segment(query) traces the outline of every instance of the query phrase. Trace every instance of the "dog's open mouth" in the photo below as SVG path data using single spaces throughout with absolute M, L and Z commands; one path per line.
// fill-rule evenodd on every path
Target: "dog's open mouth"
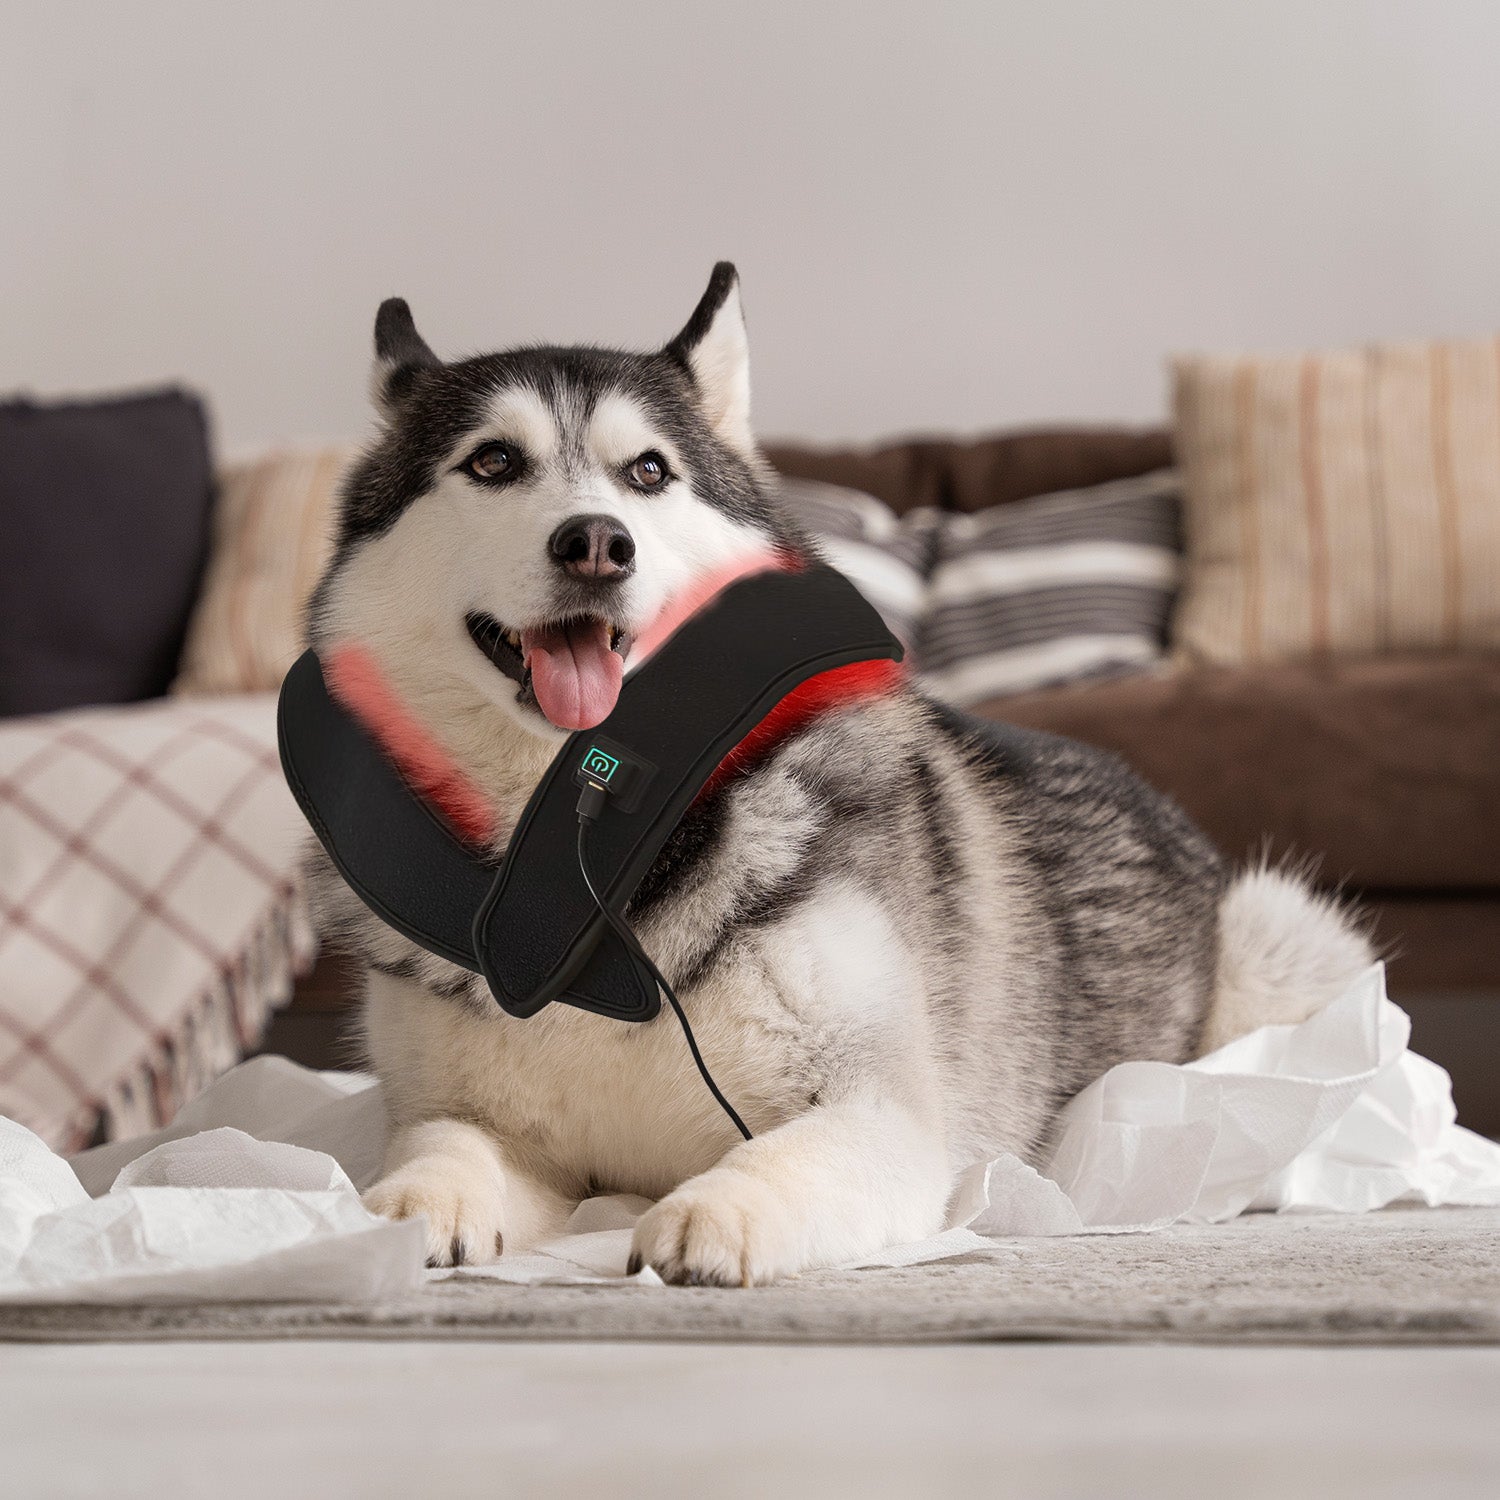
M 488 614 L 472 613 L 466 617 L 467 630 L 476 645 L 500 672 L 520 684 L 519 702 L 535 708 L 557 727 L 570 730 L 590 728 L 605 720 L 616 704 L 622 683 L 624 659 L 631 644 L 629 633 L 601 616 L 583 615 L 523 629 L 508 628 Z

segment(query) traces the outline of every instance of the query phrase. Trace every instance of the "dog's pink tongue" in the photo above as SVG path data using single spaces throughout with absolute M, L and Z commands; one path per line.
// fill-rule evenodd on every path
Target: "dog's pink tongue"
M 556 726 L 570 730 L 591 728 L 603 721 L 614 708 L 622 686 L 623 660 L 610 647 L 610 628 L 604 621 L 576 621 L 563 625 L 522 631 L 522 652 L 531 672 L 532 689 L 543 713 Z

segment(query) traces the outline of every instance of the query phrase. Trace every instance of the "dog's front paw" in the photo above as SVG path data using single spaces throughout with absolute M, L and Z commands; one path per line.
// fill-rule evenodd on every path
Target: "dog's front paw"
M 370 1212 L 392 1219 L 425 1218 L 427 1229 L 427 1264 L 431 1267 L 485 1263 L 497 1258 L 503 1250 L 504 1196 L 492 1174 L 476 1171 L 472 1165 L 459 1160 L 433 1157 L 411 1161 L 367 1189 L 361 1200 Z
M 649 1209 L 636 1226 L 629 1268 L 631 1275 L 648 1264 L 667 1282 L 681 1285 L 748 1286 L 766 1283 L 806 1268 L 806 1237 L 794 1213 L 763 1181 L 732 1168 L 719 1167 L 690 1180 Z

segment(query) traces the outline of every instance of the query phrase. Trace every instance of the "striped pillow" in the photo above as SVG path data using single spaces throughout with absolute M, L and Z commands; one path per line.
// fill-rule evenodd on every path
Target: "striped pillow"
M 203 586 L 191 623 L 172 692 L 190 694 L 274 690 L 303 648 L 303 611 L 330 553 L 338 482 L 356 448 L 343 446 L 296 452 L 280 452 L 225 468 L 220 475 L 212 548 Z
M 964 707 L 1006 694 L 1143 667 L 1162 661 L 1179 568 L 1179 484 L 1174 471 L 1165 471 L 995 507 L 977 514 L 944 516 L 918 645 L 925 685 L 935 694 Z
M 909 661 L 917 640 L 926 602 L 927 574 L 941 513 L 931 508 L 917 508 L 899 516 L 879 499 L 859 491 L 817 481 L 784 478 L 781 485 L 782 502 L 815 539 L 827 560 L 852 580 L 908 649 Z
M 1174 642 L 1191 658 L 1224 664 L 1394 649 L 1500 646 L 1500 340 L 1489 339 L 1277 358 L 1192 358 L 1175 364 L 1176 445 L 1184 475 L 1188 560 Z

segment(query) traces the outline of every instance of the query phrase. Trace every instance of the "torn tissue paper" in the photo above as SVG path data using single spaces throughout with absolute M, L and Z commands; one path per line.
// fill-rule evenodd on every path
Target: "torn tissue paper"
M 1456 1125 L 1449 1077 L 1440 1067 L 1406 1050 L 1410 1019 L 1385 996 L 1383 966 L 1376 965 L 1359 978 L 1341 998 L 1299 1026 L 1267 1026 L 1185 1066 L 1133 1061 L 1113 1068 L 1066 1105 L 1057 1144 L 1040 1174 L 1008 1156 L 970 1170 L 955 1201 L 970 1227 L 989 1236 L 1149 1230 L 1177 1222 L 1216 1223 L 1249 1209 L 1363 1211 L 1396 1203 L 1500 1205 L 1500 1146 Z
M 419 1283 L 423 1240 L 420 1224 L 386 1222 L 366 1212 L 345 1172 L 331 1156 L 287 1144 L 262 1142 L 235 1128 L 218 1128 L 156 1146 L 123 1167 L 107 1194 L 90 1199 L 76 1175 L 35 1136 L 14 1122 L 0 1120 L 0 1299 L 16 1301 L 376 1301 Z
M 1361 1211 L 1399 1202 L 1500 1205 L 1500 1147 L 1456 1125 L 1447 1074 L 1406 1049 L 1410 1022 L 1384 995 L 1383 971 L 1376 966 L 1327 1009 L 1301 1025 L 1263 1028 L 1192 1064 L 1128 1063 L 1112 1069 L 1067 1105 L 1052 1154 L 1039 1170 L 1007 1154 L 961 1173 L 945 1230 L 927 1241 L 884 1249 L 858 1265 L 912 1265 L 984 1249 L 997 1237 L 1144 1231 L 1179 1222 L 1212 1223 L 1251 1209 Z M 373 1301 L 413 1288 L 422 1281 L 423 1228 L 373 1218 L 357 1196 L 378 1174 L 386 1124 L 379 1088 L 366 1078 L 315 1073 L 265 1057 L 233 1070 L 185 1109 L 167 1131 L 85 1152 L 68 1164 L 20 1125 L 0 1120 L 0 1298 L 13 1301 L 266 1300 Z M 598 1282 L 623 1277 L 633 1225 L 648 1204 L 620 1195 L 582 1203 L 559 1239 L 491 1265 L 424 1274 L 479 1276 L 514 1282 Z M 648 1268 L 635 1281 L 660 1285 Z

